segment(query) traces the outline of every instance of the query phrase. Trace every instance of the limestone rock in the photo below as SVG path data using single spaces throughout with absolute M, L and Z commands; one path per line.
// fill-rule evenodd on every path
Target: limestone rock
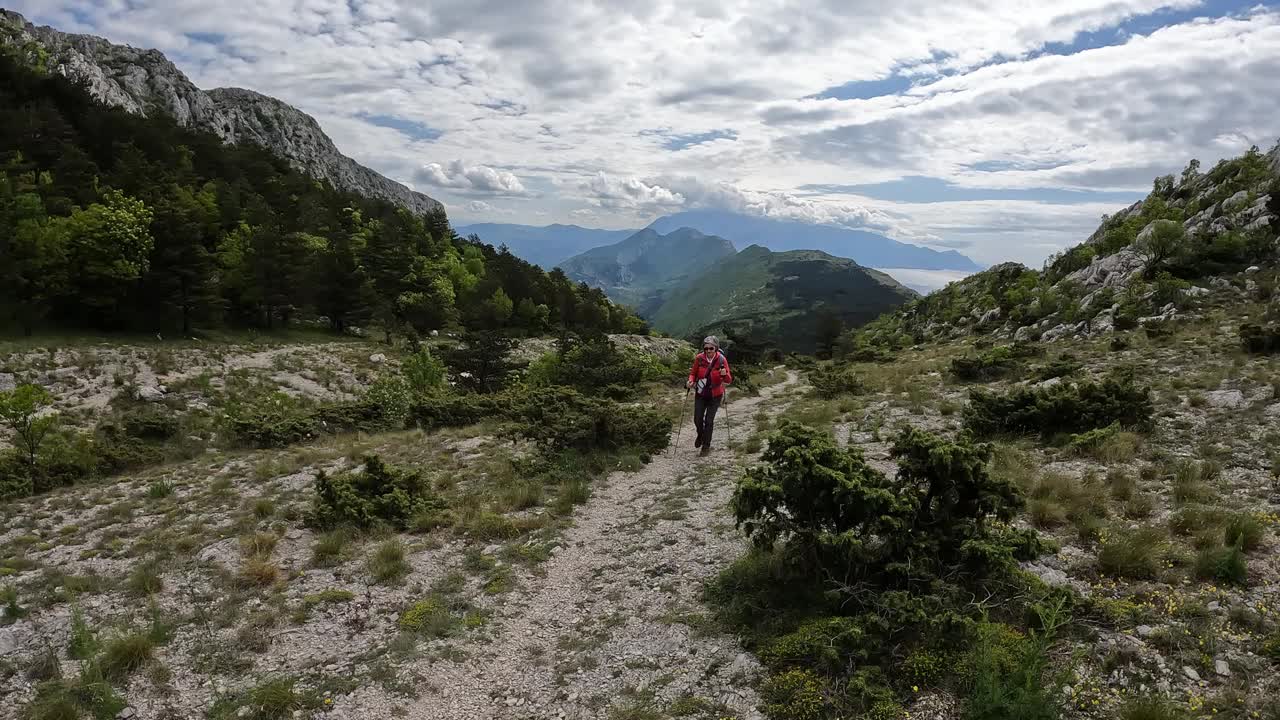
M 1229 677 L 1231 674 L 1230 666 L 1227 662 L 1221 659 L 1217 659 L 1214 663 L 1216 674 L 1223 677 Z
M 16 387 L 16 378 L 14 374 L 10 373 L 0 373 L 0 392 L 14 390 Z
M 382 364 L 386 362 L 387 358 L 385 354 L 379 353 L 370 355 L 369 361 L 374 364 Z
M 1108 256 L 1097 258 L 1088 266 L 1066 276 L 1065 280 L 1075 283 L 1086 289 L 1093 290 L 1104 288 L 1120 289 L 1135 275 L 1142 271 L 1144 263 L 1136 253 L 1127 248 Z
M 137 387 L 134 393 L 135 399 L 146 402 L 153 403 L 162 401 L 166 392 L 165 386 L 159 385 L 145 385 Z
M 1234 194 L 1222 203 L 1224 212 L 1231 212 L 1243 208 L 1247 203 L 1249 191 L 1245 190 L 1241 190 Z
M 1245 405 L 1245 399 L 1241 390 L 1220 390 L 1205 393 L 1206 404 L 1210 407 L 1224 409 L 1237 409 Z

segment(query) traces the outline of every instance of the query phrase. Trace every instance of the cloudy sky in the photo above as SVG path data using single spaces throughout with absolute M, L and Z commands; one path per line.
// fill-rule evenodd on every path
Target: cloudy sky
M 877 230 L 896 238 L 963 252 L 984 264 L 1010 259 L 1037 265 L 1050 253 L 1084 239 L 1101 217 L 1142 197 L 1156 175 L 1178 171 L 1194 156 L 1207 165 L 1257 144 L 1269 148 L 1280 135 L 1280 7 L 1221 0 L 792 0 L 139 0 L 0 0 L 37 23 L 162 50 L 201 87 L 239 86 L 274 95 L 316 116 L 344 153 L 447 204 L 452 220 L 635 227 L 680 208 L 715 207 Z

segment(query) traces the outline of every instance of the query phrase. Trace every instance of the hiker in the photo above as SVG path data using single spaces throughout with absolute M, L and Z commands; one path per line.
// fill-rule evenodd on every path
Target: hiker
M 715 416 L 721 404 L 726 385 L 732 383 L 732 378 L 727 360 L 720 351 L 718 340 L 715 336 L 709 336 L 703 340 L 702 352 L 696 356 L 687 383 L 687 388 L 695 390 L 694 421 L 697 432 L 695 447 L 701 449 L 700 455 L 709 455 Z

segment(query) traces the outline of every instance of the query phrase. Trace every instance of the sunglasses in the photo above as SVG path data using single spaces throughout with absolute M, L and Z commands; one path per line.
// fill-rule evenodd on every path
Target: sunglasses
M 715 349 L 715 348 L 711 346 L 707 346 L 703 348 L 703 350 L 708 352 L 716 350 Z

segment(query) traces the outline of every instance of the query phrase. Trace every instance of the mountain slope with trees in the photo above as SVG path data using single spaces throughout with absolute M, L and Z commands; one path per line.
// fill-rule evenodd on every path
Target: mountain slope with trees
M 571 225 L 556 224 L 544 227 L 496 223 L 479 223 L 471 225 L 459 226 L 455 229 L 462 235 L 477 235 L 482 241 L 495 247 L 506 246 L 512 254 L 548 270 L 555 268 L 568 259 L 592 249 L 621 241 L 634 234 L 636 230 L 601 230 Z
M 160 52 L 118 45 L 98 37 L 65 33 L 52 28 L 35 26 L 17 13 L 0 9 L 0 44 L 32 63 L 82 82 L 93 97 L 111 106 L 145 116 L 165 115 L 174 119 L 179 125 L 211 132 L 228 144 L 256 143 L 272 150 L 306 174 L 331 182 L 335 187 L 365 196 L 390 201 L 422 216 L 441 206 L 438 201 L 385 177 L 342 154 L 314 118 L 279 100 L 240 88 L 221 88 L 205 92 L 196 86 Z
M 604 290 L 615 301 L 634 307 L 643 316 L 657 309 L 671 290 L 699 276 L 706 270 L 734 254 L 735 250 L 731 242 L 721 237 L 709 236 L 691 228 L 681 228 L 664 235 L 645 229 L 616 244 L 593 249 L 562 262 L 562 268 L 570 278 Z
M 750 335 L 767 344 L 786 351 L 810 353 L 830 349 L 830 345 L 845 328 L 859 326 L 915 298 L 917 294 L 881 272 L 865 268 L 852 261 L 817 251 L 772 252 L 762 246 L 752 246 L 725 260 L 671 292 L 663 304 L 651 315 L 655 328 L 677 336 L 691 336 L 714 332 L 728 337 Z
M 185 127 L 164 113 L 146 117 L 101 104 L 83 87 L 0 48 L 0 260 L 0 315 L 28 333 L 41 326 L 188 331 L 221 323 L 268 328 L 286 325 L 303 316 L 322 317 L 336 331 L 373 321 L 388 331 L 422 332 L 458 327 L 540 332 L 560 327 L 598 331 L 642 331 L 644 326 L 631 312 L 610 302 L 603 292 L 572 281 L 559 271 L 548 273 L 506 252 L 456 236 L 438 205 L 425 218 L 389 202 L 340 191 L 293 168 L 288 161 L 253 143 L 224 144 L 217 135 Z
M 1272 288 L 1252 273 L 1274 267 L 1280 252 L 1280 144 L 1266 154 L 1254 147 L 1240 157 L 1224 160 L 1205 173 L 1193 159 L 1179 176 L 1157 177 L 1148 198 L 1105 218 L 1088 240 L 1049 259 L 1040 271 L 1014 263 L 1004 263 L 945 287 L 868 326 L 853 342 L 902 347 L 911 343 L 977 334 L 1020 340 L 1052 340 L 1068 337 L 1089 337 L 1137 327 L 1158 327 L 1192 312 L 1214 290 L 1234 288 L 1242 299 L 1266 302 L 1272 298 Z

